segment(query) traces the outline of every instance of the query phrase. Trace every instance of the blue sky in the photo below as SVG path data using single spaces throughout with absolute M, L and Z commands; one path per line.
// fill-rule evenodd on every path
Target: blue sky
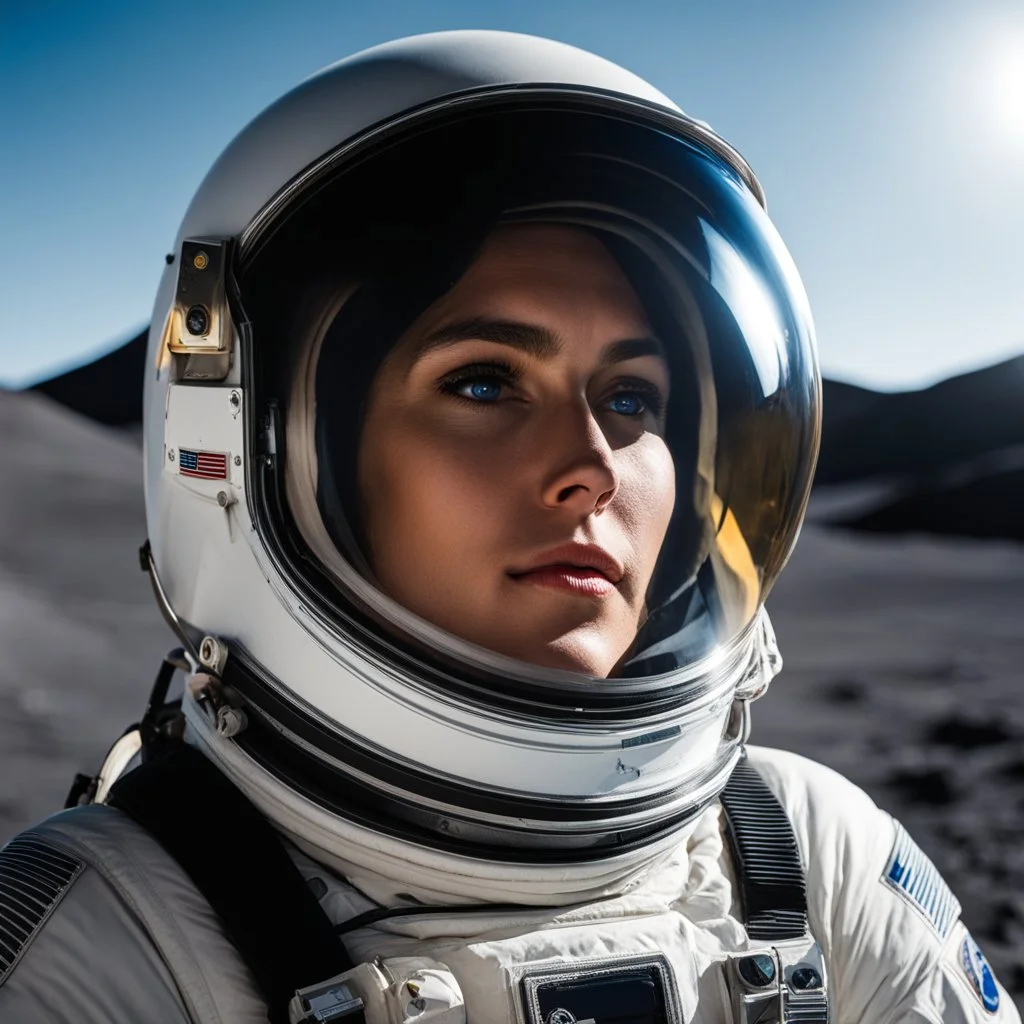
M 766 188 L 770 212 L 793 253 L 812 299 L 825 374 L 881 388 L 913 387 L 1024 352 L 1024 9 L 1019 0 L 865 0 L 845 4 L 814 0 L 628 0 L 520 0 L 516 3 L 368 0 L 73 2 L 6 0 L 0 6 L 0 287 L 0 384 L 18 386 L 102 353 L 147 323 L 158 277 L 189 197 L 220 150 L 249 119 L 297 81 L 335 59 L 388 38 L 444 28 L 499 28 L 550 36 L 601 53 L 649 79 L 692 114 L 708 121 L 749 159 Z

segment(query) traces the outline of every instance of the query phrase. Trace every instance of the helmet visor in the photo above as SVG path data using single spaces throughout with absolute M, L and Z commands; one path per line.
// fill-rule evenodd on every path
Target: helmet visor
M 316 572 L 317 588 L 350 634 L 356 622 L 403 656 L 431 660 L 460 678 L 518 680 L 575 701 L 600 677 L 607 692 L 657 691 L 682 669 L 695 669 L 748 633 L 799 531 L 818 444 L 820 390 L 808 303 L 788 253 L 758 202 L 733 168 L 694 140 L 613 112 L 539 103 L 474 110 L 412 129 L 356 154 L 284 212 L 247 263 L 241 289 L 266 379 L 290 379 L 286 408 L 286 527 Z M 290 340 L 272 355 L 271 337 Z

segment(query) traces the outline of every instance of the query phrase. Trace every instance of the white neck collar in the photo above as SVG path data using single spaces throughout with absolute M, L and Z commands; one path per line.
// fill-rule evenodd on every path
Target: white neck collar
M 646 847 L 592 861 L 545 864 L 497 862 L 435 850 L 404 840 L 383 835 L 329 812 L 293 790 L 253 760 L 231 740 L 218 735 L 207 716 L 186 690 L 183 706 L 187 722 L 186 740 L 206 754 L 269 820 L 303 852 L 349 882 L 376 902 L 392 906 L 397 898 L 409 897 L 428 905 L 452 905 L 486 902 L 550 906 L 587 902 L 639 888 L 668 858 L 677 859 L 702 818 Z

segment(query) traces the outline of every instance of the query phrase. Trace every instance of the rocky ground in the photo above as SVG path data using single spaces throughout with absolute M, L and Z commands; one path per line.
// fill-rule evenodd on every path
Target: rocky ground
M 769 603 L 787 665 L 766 698 L 754 708 L 754 742 L 790 748 L 839 769 L 900 818 L 939 867 L 963 903 L 965 920 L 988 955 L 999 977 L 1024 1007 L 1024 704 L 1021 681 L 1024 658 L 1024 546 L 995 541 L 935 540 L 828 531 L 812 521 Z M 109 740 L 139 715 L 161 656 L 173 642 L 157 611 L 135 553 L 145 534 L 139 448 L 133 438 L 85 420 L 36 394 L 0 393 L 0 652 L 0 841 L 61 805 L 74 772 L 94 768 Z M 824 493 L 815 501 L 815 513 L 835 505 Z
M 112 738 L 139 715 L 162 655 L 174 642 L 156 609 L 147 578 L 139 569 L 137 551 L 145 536 L 140 450 L 134 439 L 94 424 L 36 395 L 0 391 L 0 560 L 0 743 L 3 771 L 0 775 L 0 835 L 4 838 L 32 820 L 61 806 L 74 772 L 95 767 Z
M 786 665 L 766 697 L 753 708 L 753 741 L 795 750 L 835 768 L 868 791 L 877 802 L 899 818 L 933 860 L 962 902 L 964 919 L 1003 982 L 1024 1007 L 1024 688 L 1024 629 L 1024 546 L 1007 543 L 844 534 L 809 526 L 769 602 Z

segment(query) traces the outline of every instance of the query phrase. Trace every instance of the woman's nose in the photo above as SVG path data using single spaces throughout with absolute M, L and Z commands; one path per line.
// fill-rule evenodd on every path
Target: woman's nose
M 549 450 L 554 456 L 554 466 L 543 487 L 542 501 L 547 507 L 564 509 L 582 515 L 599 514 L 613 498 L 619 486 L 619 478 L 614 468 L 613 451 L 589 407 L 573 411 L 573 415 L 559 418 L 558 422 L 550 424 Z

